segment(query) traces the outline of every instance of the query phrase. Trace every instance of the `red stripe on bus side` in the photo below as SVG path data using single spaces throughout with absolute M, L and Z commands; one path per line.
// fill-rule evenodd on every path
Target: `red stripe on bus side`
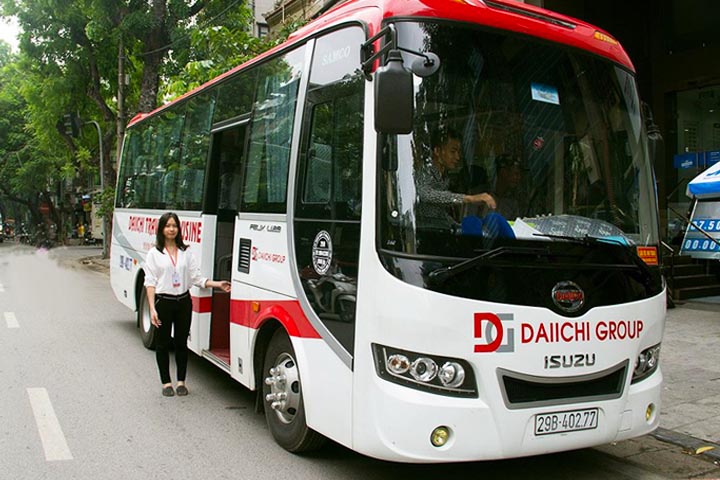
M 244 300 L 231 300 L 230 311 L 230 322 L 255 329 L 260 327 L 267 319 L 275 319 L 281 322 L 290 336 L 304 338 L 321 338 L 317 332 L 303 312 L 298 301 L 294 300 L 281 301 L 269 300 L 258 301 Z M 259 309 L 256 313 L 252 307 L 253 303 L 259 304 Z
M 192 304 L 192 308 L 193 312 L 200 313 L 208 313 L 212 312 L 212 297 L 199 297 L 191 296 Z

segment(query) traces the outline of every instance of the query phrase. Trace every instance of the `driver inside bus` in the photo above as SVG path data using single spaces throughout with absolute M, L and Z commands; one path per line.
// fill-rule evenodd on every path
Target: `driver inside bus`
M 451 207 L 469 204 L 482 204 L 493 211 L 496 206 L 494 198 L 486 192 L 470 195 L 450 191 L 448 173 L 460 169 L 462 158 L 462 150 L 460 137 L 455 131 L 438 129 L 431 139 L 431 158 L 416 169 L 416 183 L 419 200 L 418 209 L 418 215 L 423 224 L 443 228 L 458 225 L 450 213 Z
M 460 232 L 465 235 L 483 236 L 485 235 L 514 238 L 512 230 L 505 219 L 493 211 L 497 207 L 495 198 L 487 192 L 472 194 L 450 192 L 448 173 L 456 170 L 461 166 L 462 152 L 460 136 L 455 131 L 438 129 L 431 139 L 431 160 L 427 161 L 416 170 L 416 181 L 419 200 L 418 211 L 419 222 L 426 226 L 453 229 L 459 227 Z M 475 215 L 467 215 L 459 225 L 453 218 L 450 212 L 452 206 L 474 206 L 477 211 L 487 210 L 489 212 L 482 218 Z

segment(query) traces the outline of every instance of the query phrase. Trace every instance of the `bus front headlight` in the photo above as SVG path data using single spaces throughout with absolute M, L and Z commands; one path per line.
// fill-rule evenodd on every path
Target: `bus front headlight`
M 440 369 L 438 375 L 442 384 L 447 387 L 456 388 L 460 386 L 464 382 L 465 374 L 465 370 L 459 363 L 453 362 L 445 362 Z
M 412 363 L 410 372 L 413 378 L 419 381 L 427 383 L 433 380 L 437 374 L 438 368 L 437 364 L 430 358 L 424 357 L 420 357 Z
M 477 398 L 478 394 L 475 377 L 471 365 L 467 362 L 460 359 L 409 351 L 377 344 L 372 344 L 377 374 L 385 380 L 412 388 L 436 394 L 472 398 Z
M 659 364 L 660 344 L 657 344 L 642 351 L 637 357 L 631 383 L 636 383 L 650 376 L 656 371 Z

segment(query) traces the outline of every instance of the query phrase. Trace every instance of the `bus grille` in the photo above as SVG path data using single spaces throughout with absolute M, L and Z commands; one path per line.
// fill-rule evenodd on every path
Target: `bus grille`
M 628 360 L 601 372 L 588 375 L 569 377 L 542 377 L 527 375 L 498 368 L 498 375 L 504 400 L 507 408 L 512 409 L 532 408 L 539 406 L 554 405 L 605 400 L 619 398 L 622 394 L 626 378 Z

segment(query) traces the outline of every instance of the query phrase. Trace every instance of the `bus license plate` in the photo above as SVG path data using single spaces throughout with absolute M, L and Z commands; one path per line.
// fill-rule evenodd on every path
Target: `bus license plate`
M 535 418 L 535 434 L 536 436 L 584 430 L 595 429 L 598 425 L 598 408 L 586 409 L 543 414 L 537 414 Z

